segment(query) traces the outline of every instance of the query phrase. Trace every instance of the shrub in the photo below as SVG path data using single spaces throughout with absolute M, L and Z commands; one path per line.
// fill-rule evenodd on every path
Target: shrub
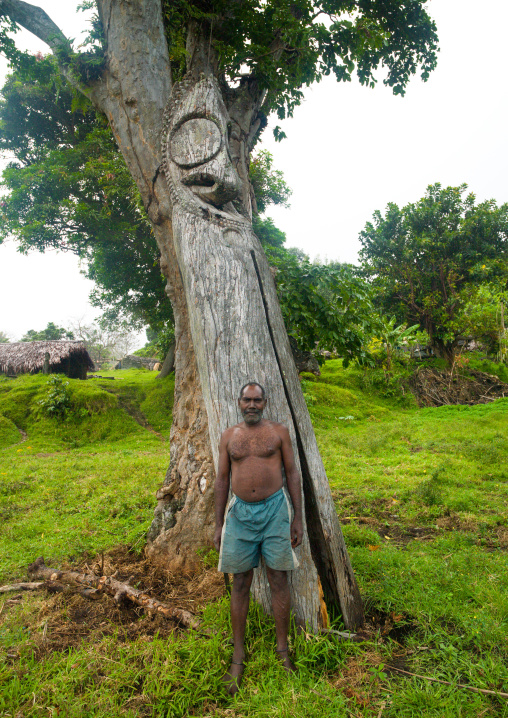
M 56 418 L 63 421 L 71 408 L 71 400 L 68 388 L 69 382 L 64 382 L 60 376 L 56 375 L 52 375 L 48 381 L 45 396 L 37 402 L 39 408 L 39 412 L 44 416 Z

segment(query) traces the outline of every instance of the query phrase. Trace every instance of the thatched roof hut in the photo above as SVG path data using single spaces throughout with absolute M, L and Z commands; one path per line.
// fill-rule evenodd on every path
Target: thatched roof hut
M 94 365 L 83 341 L 42 341 L 7 343 L 0 343 L 0 372 L 7 374 L 37 373 L 46 369 L 47 373 L 63 373 L 72 378 L 86 379 L 87 370 L 94 370 Z

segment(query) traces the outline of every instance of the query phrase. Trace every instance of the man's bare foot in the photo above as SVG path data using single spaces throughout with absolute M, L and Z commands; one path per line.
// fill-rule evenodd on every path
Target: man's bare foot
M 288 674 L 292 674 L 298 672 L 295 666 L 292 662 L 289 657 L 289 651 L 288 647 L 283 649 L 276 649 L 276 652 L 281 662 L 284 669 Z
M 238 662 L 232 661 L 229 669 L 222 678 L 222 682 L 224 683 L 226 690 L 232 696 L 236 694 L 240 688 L 242 682 L 245 665 L 243 662 Z

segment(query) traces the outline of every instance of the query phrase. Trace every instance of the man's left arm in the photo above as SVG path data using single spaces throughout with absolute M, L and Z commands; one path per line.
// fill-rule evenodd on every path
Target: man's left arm
M 301 544 L 303 536 L 302 501 L 301 477 L 295 463 L 294 454 L 288 429 L 281 425 L 280 435 L 281 439 L 281 451 L 287 483 L 287 488 L 293 505 L 294 513 L 294 517 L 291 526 L 291 543 L 293 548 Z

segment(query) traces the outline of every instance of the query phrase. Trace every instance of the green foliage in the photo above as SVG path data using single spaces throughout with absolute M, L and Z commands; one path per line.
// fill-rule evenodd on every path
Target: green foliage
M 32 329 L 28 330 L 25 335 L 21 339 L 22 342 L 27 342 L 43 340 L 47 341 L 60 340 L 71 340 L 75 338 L 73 332 L 61 327 L 59 327 L 52 322 L 48 322 L 47 327 L 39 332 Z
M 495 280 L 496 286 L 505 288 L 508 281 L 508 203 L 498 207 L 492 199 L 475 205 L 475 194 L 464 195 L 468 186 L 442 188 L 439 184 L 428 186 L 426 195 L 418 202 L 399 209 L 397 205 L 390 203 L 384 216 L 378 211 L 360 234 L 363 268 L 377 292 L 377 301 L 384 311 L 394 313 L 399 321 L 417 325 L 428 332 L 431 344 L 437 353 L 452 363 L 458 338 L 473 329 L 472 317 L 468 315 L 468 307 L 479 302 L 479 286 Z
M 64 382 L 60 375 L 52 375 L 47 383 L 47 388 L 44 397 L 38 400 L 39 411 L 43 415 L 60 420 L 64 420 L 71 407 L 70 396 L 68 389 L 69 381 Z
M 0 450 L 6 447 L 20 442 L 22 438 L 14 423 L 6 417 L 0 414 Z
M 76 94 L 60 82 L 53 58 L 40 58 L 33 63 L 31 71 L 18 70 L 8 80 L 2 91 L 3 100 L 0 104 L 0 150 L 17 158 L 3 172 L 3 187 L 8 191 L 1 201 L 2 236 L 13 235 L 18 239 L 21 251 L 56 249 L 73 252 L 86 261 L 86 276 L 96 284 L 91 295 L 92 304 L 102 309 L 105 324 L 117 328 L 120 318 L 128 316 L 131 326 L 150 326 L 162 336 L 159 352 L 166 353 L 173 324 L 172 308 L 165 292 L 165 280 L 159 267 L 159 254 L 137 190 L 104 118 L 98 116 L 86 100 L 75 105 Z M 270 204 L 286 204 L 290 194 L 281 172 L 273 169 L 271 154 L 262 151 L 251 163 L 251 171 L 263 211 Z M 255 218 L 255 228 L 264 244 L 281 247 L 285 237 L 269 218 L 261 219 L 258 214 Z
M 273 220 L 269 217 L 265 217 L 263 218 L 258 215 L 253 215 L 253 228 L 255 233 L 266 251 L 267 248 L 282 248 L 286 240 L 286 235 L 275 226 Z
M 141 348 L 134 351 L 133 355 L 147 358 L 158 357 L 158 351 L 156 346 L 154 343 L 148 342 Z
M 85 261 L 87 276 L 96 284 L 90 299 L 94 305 L 103 309 L 110 324 L 118 322 L 120 316 L 129 317 L 131 325 L 161 325 L 172 321 L 172 310 L 164 290 L 165 283 L 159 265 L 159 254 L 136 188 L 105 119 L 97 115 L 88 100 L 75 104 L 77 94 L 61 83 L 54 59 L 40 57 L 29 74 L 20 69 L 9 77 L 2 91 L 3 100 L 0 104 L 0 151 L 14 158 L 3 172 L 3 186 L 6 191 L 0 206 L 1 236 L 14 235 L 22 251 L 55 249 L 73 252 Z
M 269 205 L 280 205 L 284 207 L 289 207 L 289 199 L 292 193 L 285 180 L 282 171 L 273 169 L 273 156 L 268 150 L 262 150 L 251 159 L 249 170 L 249 177 L 255 195 L 258 213 L 263 214 Z
M 158 354 L 163 358 L 165 357 L 169 349 L 171 344 L 175 342 L 175 336 L 174 327 L 171 325 L 167 325 L 161 328 L 158 333 L 154 343 L 156 347 Z
M 79 53 L 75 51 L 70 41 L 58 31 L 52 39 L 54 43 L 53 52 L 63 70 L 73 77 L 74 82 L 84 86 L 100 78 L 106 65 L 106 58 L 103 28 L 97 13 L 90 17 L 89 30 L 85 39 L 79 47 L 88 49 Z M 12 67 L 16 67 L 26 74 L 37 73 L 36 66 L 38 61 L 42 59 L 41 53 L 34 54 L 30 52 L 19 50 L 11 36 L 19 31 L 19 26 L 8 17 L 10 8 L 5 10 L 1 18 L 0 35 L 0 51 L 7 59 Z M 95 1 L 86 1 L 77 7 L 78 11 L 90 9 L 96 7 Z M 24 10 L 30 15 L 31 7 Z
M 385 358 L 387 371 L 391 371 L 394 354 L 398 352 L 400 359 L 401 355 L 401 351 L 407 343 L 417 335 L 418 325 L 414 325 L 410 327 L 406 327 L 406 325 L 397 325 L 397 321 L 395 315 L 389 319 L 385 316 L 381 314 L 377 316 L 377 323 L 375 330 L 383 345 L 385 352 Z
M 261 3 L 257 0 L 235 3 L 219 0 L 196 1 L 180 0 L 163 2 L 170 53 L 176 79 L 185 73 L 187 30 L 192 23 L 201 25 L 216 55 L 219 74 L 230 82 L 244 82 L 247 75 L 268 91 L 263 108 L 265 115 L 274 110 L 280 119 L 291 115 L 303 98 L 302 87 L 308 86 L 325 75 L 334 74 L 338 81 L 350 81 L 355 71 L 361 84 L 371 86 L 375 84 L 375 69 L 382 65 L 387 70 L 383 83 L 393 88 L 394 93 L 403 94 L 410 77 L 421 67 L 421 76 L 425 81 L 436 63 L 437 39 L 434 24 L 425 11 L 423 0 L 376 0 L 365 2 L 337 0 L 309 1 L 271 0 Z M 278 126 L 275 131 L 277 138 L 282 138 L 283 134 Z
M 486 282 L 468 286 L 462 294 L 464 305 L 461 318 L 465 336 L 471 336 L 478 340 L 486 349 L 490 355 L 497 355 L 500 361 L 504 361 L 508 356 L 508 333 L 505 326 L 505 316 L 508 317 L 508 275 L 507 278 L 500 278 L 494 282 Z
M 7 334 L 2 331 L 0 331 L 0 343 L 8 343 L 10 342 L 10 338 Z
M 474 369 L 499 377 L 503 382 L 508 383 L 508 365 L 504 362 L 497 363 L 485 357 L 474 354 L 470 354 L 468 357 L 469 361 L 468 366 Z
M 173 325 L 166 325 L 157 332 L 153 331 L 147 331 L 147 337 L 151 337 L 151 341 L 147 342 L 144 347 L 133 352 L 135 355 L 143 357 L 157 357 L 163 360 L 168 352 L 171 345 L 175 340 L 175 333 Z
M 282 312 L 288 333 L 295 338 L 300 349 L 316 352 L 320 350 L 334 351 L 344 358 L 345 364 L 354 359 L 360 363 L 370 361 L 365 347 L 366 337 L 372 330 L 372 308 L 369 289 L 365 282 L 355 276 L 347 265 L 331 264 L 312 264 L 306 259 L 300 259 L 286 250 L 265 247 L 270 264 L 276 268 L 276 285 Z

